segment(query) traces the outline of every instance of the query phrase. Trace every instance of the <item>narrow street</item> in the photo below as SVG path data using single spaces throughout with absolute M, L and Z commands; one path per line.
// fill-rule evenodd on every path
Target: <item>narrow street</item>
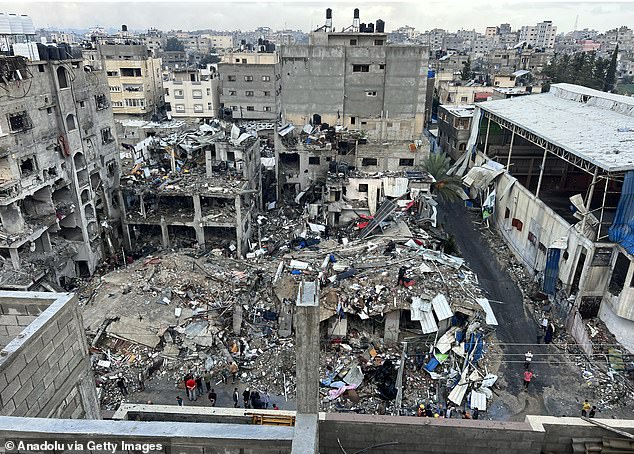
M 497 337 L 504 353 L 499 370 L 498 386 L 500 387 L 487 416 L 492 419 L 504 419 L 523 420 L 525 414 L 543 414 L 556 416 L 576 414 L 578 402 L 582 402 L 584 397 L 576 392 L 581 384 L 579 371 L 555 345 L 536 344 L 539 327 L 523 305 L 522 293 L 507 271 L 501 266 L 486 240 L 478 230 L 478 225 L 473 222 L 474 217 L 467 212 L 461 202 L 439 205 L 440 221 L 447 232 L 454 236 L 457 247 L 469 266 L 478 276 L 481 286 L 486 292 L 490 300 L 500 302 L 491 304 L 498 320 Z M 524 353 L 530 348 L 534 355 L 532 371 L 536 374 L 527 393 L 523 390 Z

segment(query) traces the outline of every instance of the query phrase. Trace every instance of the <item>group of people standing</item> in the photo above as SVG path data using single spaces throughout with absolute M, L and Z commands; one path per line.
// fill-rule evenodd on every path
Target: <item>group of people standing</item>
M 264 390 L 261 395 L 259 391 L 246 388 L 242 394 L 242 399 L 244 408 L 263 409 L 269 409 L 270 396 L 267 390 Z M 237 386 L 233 392 L 233 396 L 234 408 L 239 408 L 239 394 Z M 271 407 L 275 410 L 279 410 L 279 408 L 274 402 Z

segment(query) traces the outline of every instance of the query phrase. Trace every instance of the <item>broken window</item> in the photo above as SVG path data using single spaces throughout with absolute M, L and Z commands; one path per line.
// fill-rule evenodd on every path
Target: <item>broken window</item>
M 45 66 L 42 64 L 38 64 L 38 71 L 41 72 L 45 72 Z
M 192 97 L 195 99 L 202 99 L 202 90 L 197 89 L 192 91 Z
M 363 192 L 367 193 L 368 191 L 368 184 L 359 184 L 358 187 L 358 192 Z
M 379 69 L 384 70 L 385 68 L 385 64 L 380 64 L 379 67 Z
M 369 65 L 367 64 L 363 65 L 353 65 L 353 72 L 369 72 Z
M 617 258 L 616 262 L 614 266 L 608 288 L 611 294 L 618 296 L 624 288 L 627 275 L 630 265 L 630 260 L 623 253 L 619 252 Z
M 107 127 L 108 128 L 101 129 L 102 144 L 108 144 L 114 142 L 114 138 L 111 132 L 111 128 Z
M 141 68 L 121 68 L 121 75 L 124 77 L 142 77 L 142 73 Z
M 253 97 L 254 95 L 254 91 L 246 91 L 245 94 L 245 96 L 249 97 Z
M 380 46 L 384 44 L 384 41 L 380 39 L 376 39 L 375 41 L 374 39 L 374 45 L 376 45 Z
M 375 97 L 377 96 L 377 92 L 375 91 L 366 91 L 366 96 L 371 97 Z
M 262 81 L 268 82 L 269 80 L 270 82 L 270 76 L 266 75 L 264 76 L 262 76 Z
M 269 106 L 265 106 L 264 109 L 265 112 L 271 112 L 271 107 Z
M 270 97 L 271 93 L 270 91 L 264 91 L 264 96 L 266 97 Z
M 350 39 L 350 45 L 357 45 L 357 40 L 355 39 Z
M 402 158 L 400 159 L 399 160 L 399 166 L 413 166 L 414 164 L 414 159 L 412 158 Z
M 58 83 L 60 89 L 68 88 L 69 86 L 66 70 L 63 66 L 59 66 L 57 69 L 57 73 Z
M 236 96 L 237 92 L 233 90 L 231 90 L 228 92 L 229 96 Z
M 320 165 L 320 157 L 309 156 L 309 165 Z
M 21 111 L 23 112 L 19 112 L 12 114 L 8 114 L 8 120 L 11 133 L 12 132 L 18 132 L 27 130 L 32 128 L 32 124 L 29 117 L 25 111 Z
M 254 111 L 254 109 L 255 111 L 254 106 L 247 106 L 247 111 Z
M 76 125 L 75 118 L 73 114 L 68 114 L 66 118 L 66 122 L 67 130 L 70 131 L 74 130 L 76 129 Z
M 245 75 L 244 78 L 245 82 L 252 82 L 253 80 L 253 76 L 249 75 Z
M 109 107 L 108 97 L 104 94 L 99 94 L 94 96 L 97 110 L 101 110 L 105 109 Z
M 110 71 L 107 71 L 107 76 L 111 77 L 115 77 L 118 76 L 118 71 L 114 70 Z
M 361 165 L 364 166 L 374 166 L 378 165 L 378 159 L 376 158 L 363 158 L 362 161 Z
M 27 176 L 33 173 L 34 172 L 36 167 L 35 162 L 35 158 L 33 157 L 27 157 L 29 158 L 25 158 L 20 161 L 20 172 L 22 176 Z
M 227 80 L 231 82 L 235 82 L 236 80 L 236 76 L 234 75 L 228 75 L 227 78 Z

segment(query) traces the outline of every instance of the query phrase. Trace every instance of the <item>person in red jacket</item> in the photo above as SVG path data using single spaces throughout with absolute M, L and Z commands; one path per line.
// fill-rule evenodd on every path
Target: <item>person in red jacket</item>
M 186 386 L 188 397 L 189 400 L 192 401 L 197 399 L 197 395 L 196 391 L 197 387 L 196 381 L 191 377 L 187 379 L 185 384 Z
M 529 370 L 526 370 L 524 373 L 524 388 L 527 389 L 528 389 L 530 383 L 532 378 L 535 376 L 533 372 Z

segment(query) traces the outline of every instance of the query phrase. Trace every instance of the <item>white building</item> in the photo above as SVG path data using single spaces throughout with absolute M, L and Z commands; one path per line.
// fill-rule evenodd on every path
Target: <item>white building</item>
M 171 109 L 171 116 L 177 118 L 213 118 L 217 116 L 219 107 L 219 80 L 217 72 L 212 69 L 189 70 L 184 69 L 171 72 L 163 83 L 165 94 L 165 100 L 169 105 Z
M 526 41 L 527 45 L 532 45 L 533 47 L 548 48 L 554 48 L 557 27 L 552 25 L 552 21 L 544 21 L 532 26 L 522 26 L 520 30 L 519 37 L 519 42 Z

